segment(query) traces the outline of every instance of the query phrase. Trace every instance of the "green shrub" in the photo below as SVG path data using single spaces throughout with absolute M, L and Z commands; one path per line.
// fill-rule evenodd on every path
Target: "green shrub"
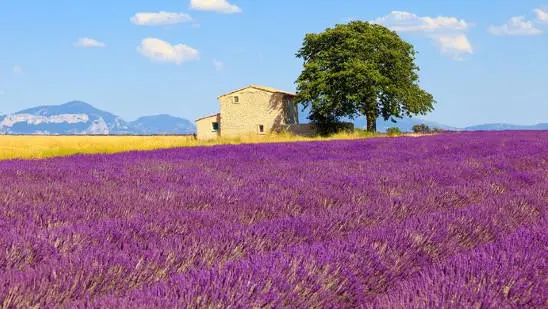
M 418 133 L 430 133 L 431 131 L 430 127 L 425 124 L 417 124 L 412 127 L 413 132 Z
M 389 136 L 397 136 L 402 134 L 401 130 L 397 127 L 390 127 L 389 129 L 388 127 L 386 131 Z

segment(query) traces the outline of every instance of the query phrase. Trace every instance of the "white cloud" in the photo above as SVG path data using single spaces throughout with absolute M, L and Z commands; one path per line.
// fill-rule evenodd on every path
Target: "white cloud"
M 223 62 L 216 59 L 213 59 L 213 64 L 215 68 L 216 71 L 221 71 L 223 70 L 225 66 Z
M 376 19 L 370 22 L 385 26 L 394 31 L 400 32 L 415 33 L 422 35 L 434 41 L 439 48 L 441 53 L 451 56 L 454 60 L 462 60 L 462 55 L 467 54 L 472 54 L 473 50 L 472 46 L 467 36 L 464 32 L 469 29 L 472 25 L 466 21 L 455 17 L 441 16 L 436 17 L 420 16 L 409 12 L 401 11 L 392 11 L 390 14 Z
M 448 55 L 452 57 L 456 60 L 462 60 L 462 55 L 466 53 L 471 54 L 473 53 L 473 48 L 465 34 L 458 34 L 454 35 L 441 35 L 434 37 L 435 42 L 437 43 L 442 53 Z
M 94 47 L 106 47 L 106 44 L 103 42 L 98 41 L 94 39 L 88 38 L 81 38 L 77 40 L 77 41 L 74 45 L 77 47 L 83 47 L 87 48 Z
M 537 21 L 541 23 L 548 23 L 548 11 L 538 8 L 534 10 L 534 11 L 536 15 Z
M 227 0 L 190 0 L 190 8 L 194 10 L 214 12 L 228 14 L 239 13 L 243 11 L 237 6 L 228 2 Z
M 511 18 L 507 23 L 499 26 L 490 26 L 488 30 L 491 34 L 496 35 L 526 36 L 537 35 L 542 34 L 542 31 L 534 26 L 533 22 L 527 20 L 522 16 L 517 16 Z
M 193 21 L 193 19 L 190 15 L 183 13 L 178 13 L 161 11 L 156 13 L 150 12 L 136 13 L 130 20 L 133 24 L 143 26 L 173 25 L 174 24 L 184 23 Z
M 14 65 L 12 71 L 13 69 L 13 72 L 17 74 L 21 74 L 23 73 L 23 69 L 22 67 L 18 65 Z
M 454 31 L 456 30 L 461 31 L 468 29 L 470 26 L 465 20 L 454 17 L 444 17 L 446 16 L 430 17 L 426 16 L 422 17 L 412 13 L 401 11 L 393 11 L 386 16 L 378 18 L 371 22 L 374 23 L 383 25 L 395 31 L 402 32 L 424 32 L 447 31 L 447 30 Z
M 147 38 L 142 40 L 141 44 L 137 49 L 142 55 L 156 62 L 169 62 L 179 64 L 199 59 L 199 51 L 185 44 L 178 44 L 174 45 L 156 38 Z

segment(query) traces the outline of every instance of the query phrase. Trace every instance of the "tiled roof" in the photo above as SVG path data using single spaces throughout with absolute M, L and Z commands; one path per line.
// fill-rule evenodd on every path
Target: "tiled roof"
M 249 88 L 253 88 L 269 92 L 276 93 L 281 93 L 292 96 L 294 96 L 297 94 L 289 92 L 273 88 L 264 86 L 254 85 L 248 85 L 248 86 L 235 90 L 232 91 L 228 93 L 218 96 L 218 98 L 224 96 L 229 95 L 236 92 Z

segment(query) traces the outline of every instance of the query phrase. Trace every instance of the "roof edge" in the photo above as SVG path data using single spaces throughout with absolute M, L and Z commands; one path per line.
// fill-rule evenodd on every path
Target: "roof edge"
M 250 84 L 250 85 L 237 89 L 221 95 L 217 96 L 217 99 L 240 91 L 249 88 L 253 88 L 264 91 L 274 93 L 282 93 L 287 95 L 296 96 L 296 94 L 294 93 L 289 92 L 269 87 L 257 85 Z
M 217 114 L 212 114 L 208 115 L 195 119 L 195 122 L 205 119 L 215 117 L 213 116 L 217 117 L 221 114 L 219 113 L 215 113 Z

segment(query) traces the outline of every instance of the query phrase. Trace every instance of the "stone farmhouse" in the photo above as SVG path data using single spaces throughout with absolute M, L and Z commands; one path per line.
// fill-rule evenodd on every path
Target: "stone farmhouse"
M 226 137 L 235 137 L 247 135 L 265 135 L 276 132 L 287 131 L 300 135 L 314 135 L 315 131 L 313 126 L 309 124 L 299 124 L 298 113 L 298 107 L 294 100 L 296 94 L 268 87 L 253 85 L 229 92 L 218 97 L 220 108 L 220 113 L 203 117 L 196 120 L 197 134 L 197 139 L 213 139 L 221 136 Z

